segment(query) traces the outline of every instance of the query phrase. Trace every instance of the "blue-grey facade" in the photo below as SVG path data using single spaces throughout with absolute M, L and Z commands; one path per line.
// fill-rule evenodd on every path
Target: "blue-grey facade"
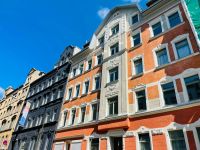
M 55 131 L 57 127 L 60 111 L 62 104 L 69 71 L 71 66 L 70 59 L 73 53 L 74 47 L 68 46 L 65 50 L 61 56 L 59 62 L 55 65 L 54 69 L 49 72 L 31 84 L 30 87 L 29 93 L 26 99 L 26 103 L 30 103 L 30 109 L 27 117 L 24 126 L 18 125 L 16 128 L 9 146 L 9 150 L 47 150 L 51 149 L 53 142 Z

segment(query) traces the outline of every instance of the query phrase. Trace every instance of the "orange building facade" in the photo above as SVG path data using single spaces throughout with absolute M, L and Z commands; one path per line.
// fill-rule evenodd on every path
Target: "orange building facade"
M 72 62 L 71 77 L 68 81 L 59 125 L 55 137 L 53 149 L 58 150 L 137 150 L 196 150 L 200 149 L 200 46 L 198 38 L 186 9 L 184 1 L 178 0 L 158 0 L 153 3 L 151 2 L 147 10 L 142 11 L 135 5 L 120 6 L 112 9 L 94 34 L 89 44 L 85 45 L 84 49 L 76 53 L 72 58 Z

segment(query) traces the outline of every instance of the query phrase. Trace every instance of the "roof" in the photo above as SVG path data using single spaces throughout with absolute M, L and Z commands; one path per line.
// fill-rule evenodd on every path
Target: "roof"
M 103 27 L 104 25 L 105 27 L 105 25 L 113 14 L 119 10 L 123 9 L 132 8 L 136 8 L 140 11 L 142 11 L 138 5 L 139 4 L 134 3 L 133 4 L 123 5 L 115 7 L 112 9 L 110 11 L 107 15 L 106 17 L 97 29 L 95 33 L 97 34 Z

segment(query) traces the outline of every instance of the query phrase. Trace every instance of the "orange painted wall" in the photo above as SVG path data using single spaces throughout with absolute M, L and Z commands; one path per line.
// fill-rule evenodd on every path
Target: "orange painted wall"
M 126 137 L 125 140 L 125 149 L 128 150 L 136 150 L 136 138 L 134 137 Z
M 152 137 L 153 149 L 156 150 L 167 150 L 167 146 L 166 139 L 164 134 L 160 134 L 162 135 L 153 135 Z
M 107 139 L 104 138 L 100 140 L 100 150 L 107 150 Z

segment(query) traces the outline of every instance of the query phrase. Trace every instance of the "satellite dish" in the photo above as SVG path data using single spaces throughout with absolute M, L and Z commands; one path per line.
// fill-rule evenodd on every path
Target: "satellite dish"
M 0 100 L 2 100 L 5 96 L 5 90 L 4 89 L 0 87 Z

